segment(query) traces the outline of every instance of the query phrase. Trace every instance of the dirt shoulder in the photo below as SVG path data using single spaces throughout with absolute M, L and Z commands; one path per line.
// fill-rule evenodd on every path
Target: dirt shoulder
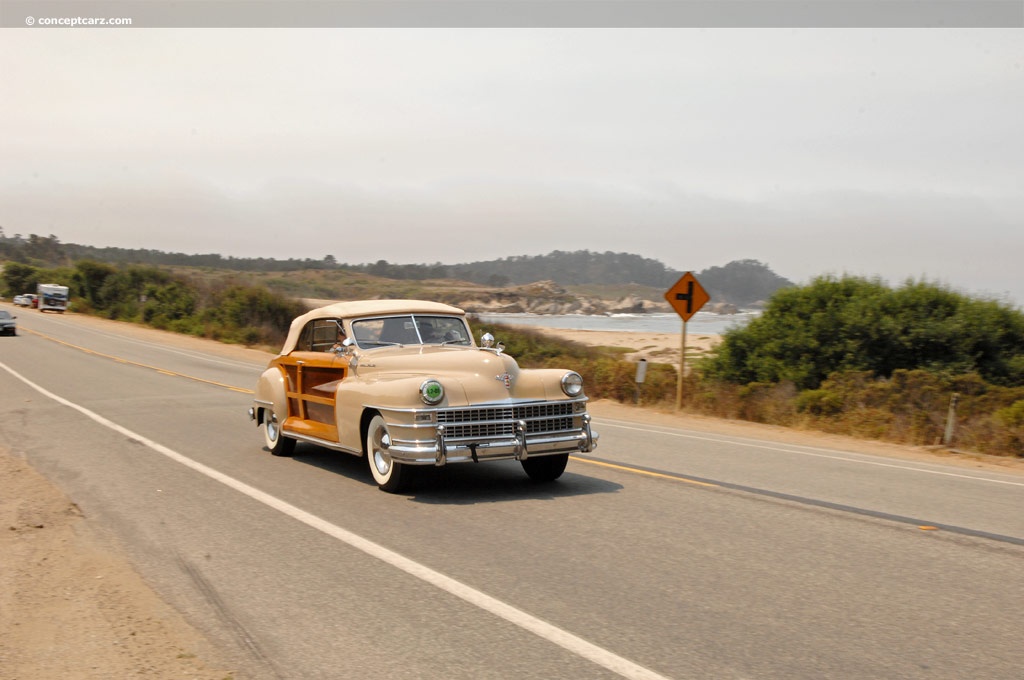
M 219 653 L 183 617 L 152 591 L 124 557 L 109 549 L 69 497 L 0 443 L 0 667 L 6 680 L 49 680 L 63 677 L 84 680 L 136 677 L 211 680 L 238 679 L 238 675 L 217 662 Z M 596 417 L 803 445 L 848 450 L 903 459 L 1024 474 L 1024 461 L 929 450 L 755 424 L 635 407 L 601 400 L 590 405 Z M 679 335 L 558 330 L 558 335 L 589 344 L 633 348 L 638 355 L 664 358 L 679 350 Z M 267 361 L 269 352 L 170 334 L 120 323 L 115 332 L 241 360 Z M 80 324 L 111 329 L 112 322 L 78 316 Z M 687 347 L 709 347 L 715 338 L 691 339 Z
M 145 583 L 124 557 L 105 548 L 75 504 L 48 480 L 5 447 L 0 447 L 0 608 L 0 675 L 7 680 L 51 680 L 58 677 L 82 680 L 140 677 L 168 679 L 224 680 L 236 677 L 231 671 L 207 662 L 218 656 L 207 641 Z

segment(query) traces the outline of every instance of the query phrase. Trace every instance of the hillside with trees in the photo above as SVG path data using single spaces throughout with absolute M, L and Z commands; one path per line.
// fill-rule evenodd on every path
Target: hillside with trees
M 766 265 L 755 260 L 736 260 L 720 267 L 711 267 L 703 270 L 695 275 L 714 300 L 723 300 L 739 307 L 745 307 L 753 304 L 767 301 L 776 291 L 794 286 L 792 282 L 776 274 Z
M 83 260 L 116 265 L 146 265 L 158 267 L 193 267 L 243 273 L 346 272 L 399 281 L 461 281 L 495 289 L 515 287 L 547 280 L 565 288 L 587 287 L 596 294 L 616 290 L 656 299 L 684 273 L 669 268 L 659 261 L 628 253 L 577 251 L 554 251 L 546 255 L 520 256 L 458 264 L 397 264 L 382 260 L 373 263 L 355 264 L 340 263 L 330 254 L 319 260 L 307 259 L 234 258 L 213 254 L 168 253 L 152 250 L 100 247 L 61 243 L 56 235 L 5 236 L 0 228 L 0 259 L 42 267 L 65 266 Z M 778 289 L 793 286 L 792 282 L 776 274 L 765 264 L 755 260 L 744 259 L 694 272 L 714 301 L 741 307 L 766 300 Z M 310 290 L 305 297 L 316 297 Z

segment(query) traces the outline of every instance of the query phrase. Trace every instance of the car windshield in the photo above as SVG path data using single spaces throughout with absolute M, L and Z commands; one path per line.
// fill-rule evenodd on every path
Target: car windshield
M 471 345 L 468 328 L 463 318 L 456 316 L 400 315 L 360 319 L 352 322 L 353 335 L 358 346 L 363 349 L 369 349 L 385 346 L 427 344 L 450 345 Z
M 10 314 L 6 311 L 0 310 L 0 319 L 8 319 L 12 318 Z

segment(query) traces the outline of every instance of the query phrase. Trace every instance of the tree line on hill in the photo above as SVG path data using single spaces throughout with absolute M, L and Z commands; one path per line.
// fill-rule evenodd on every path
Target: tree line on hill
M 319 260 L 305 259 L 238 258 L 212 254 L 169 253 L 155 250 L 100 247 L 63 243 L 54 235 L 5 236 L 0 228 L 0 259 L 38 266 L 67 266 L 82 259 L 116 265 L 184 266 L 251 272 L 282 272 L 306 270 L 345 270 L 398 280 L 423 280 L 454 279 L 497 288 L 549 280 L 563 286 L 633 284 L 667 290 L 684 273 L 669 268 L 659 261 L 633 254 L 582 250 L 569 252 L 557 250 L 545 255 L 525 255 L 459 264 L 397 264 L 382 260 L 373 263 L 355 264 L 340 263 L 330 254 Z M 768 265 L 752 259 L 743 259 L 693 272 L 714 300 L 744 306 L 769 299 L 776 290 L 792 286 L 792 282 L 772 271 Z

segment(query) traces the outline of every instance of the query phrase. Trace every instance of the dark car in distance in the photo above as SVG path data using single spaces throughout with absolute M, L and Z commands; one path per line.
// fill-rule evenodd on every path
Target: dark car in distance
M 16 335 L 16 317 L 5 310 L 0 310 L 0 335 Z

